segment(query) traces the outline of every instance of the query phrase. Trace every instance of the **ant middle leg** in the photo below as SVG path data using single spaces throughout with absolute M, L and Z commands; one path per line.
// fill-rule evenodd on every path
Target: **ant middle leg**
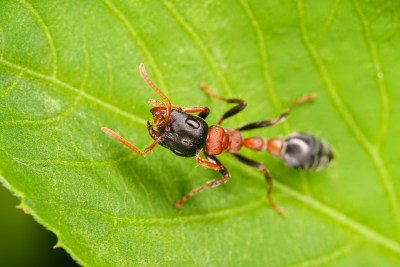
M 249 130 L 259 128 L 272 126 L 285 120 L 285 119 L 291 112 L 294 107 L 298 105 L 315 99 L 317 95 L 313 94 L 312 94 L 301 97 L 293 102 L 292 103 L 287 110 L 286 110 L 276 118 L 272 120 L 254 122 L 245 124 L 237 128 L 236 130 L 241 131 Z
M 223 115 L 219 120 L 217 124 L 218 125 L 220 125 L 223 121 L 223 120 L 232 116 L 238 113 L 244 109 L 247 105 L 246 101 L 239 99 L 232 98 L 230 99 L 220 97 L 214 94 L 211 90 L 205 83 L 201 83 L 201 85 L 200 85 L 205 92 L 215 99 L 226 102 L 227 103 L 237 103 L 237 105 L 232 108 L 223 114 Z
M 209 181 L 205 184 L 204 185 L 193 190 L 189 193 L 181 198 L 175 205 L 176 208 L 180 208 L 183 203 L 185 202 L 194 195 L 206 189 L 216 187 L 226 182 L 230 177 L 230 175 L 227 169 L 223 166 L 221 162 L 220 162 L 213 156 L 212 156 L 205 153 L 207 159 L 203 159 L 198 156 L 197 154 L 196 159 L 198 163 L 198 164 L 204 167 L 215 170 L 219 171 L 223 176 L 223 178 L 213 180 Z
M 239 161 L 245 164 L 256 168 L 262 171 L 263 171 L 265 177 L 268 185 L 267 196 L 267 198 L 270 204 L 274 210 L 283 215 L 286 215 L 286 211 L 282 208 L 280 207 L 272 200 L 271 195 L 273 183 L 273 181 L 269 173 L 269 172 L 264 165 L 256 161 L 247 158 L 241 155 L 237 154 L 233 154 Z

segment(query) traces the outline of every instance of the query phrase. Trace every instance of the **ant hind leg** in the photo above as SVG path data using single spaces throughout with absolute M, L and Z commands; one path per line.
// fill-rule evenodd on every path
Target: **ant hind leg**
M 250 159 L 238 154 L 233 154 L 239 161 L 245 164 L 256 168 L 262 171 L 263 171 L 265 177 L 268 185 L 267 196 L 267 198 L 269 202 L 273 209 L 282 215 L 286 215 L 286 211 L 284 209 L 280 207 L 272 200 L 271 195 L 273 183 L 273 181 L 269 173 L 269 172 L 264 165 L 260 163 Z
M 236 129 L 236 130 L 241 131 L 249 130 L 259 128 L 272 126 L 283 121 L 291 112 L 294 107 L 298 105 L 315 99 L 316 95 L 314 94 L 309 94 L 311 95 L 304 96 L 298 99 L 293 102 L 292 103 L 287 110 L 286 110 L 276 118 L 272 120 L 254 122 L 245 124 Z

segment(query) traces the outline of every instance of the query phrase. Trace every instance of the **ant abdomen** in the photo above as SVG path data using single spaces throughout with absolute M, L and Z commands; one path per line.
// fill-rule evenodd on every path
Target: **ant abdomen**
M 333 158 L 333 152 L 327 142 L 321 139 L 309 134 L 299 133 L 293 133 L 284 139 L 284 142 L 281 153 L 281 157 L 287 166 L 294 168 L 303 169 L 313 169 L 318 170 L 328 165 Z

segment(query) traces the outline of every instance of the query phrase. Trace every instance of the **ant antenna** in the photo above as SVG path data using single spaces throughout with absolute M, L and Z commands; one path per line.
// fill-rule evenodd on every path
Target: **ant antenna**
M 143 155 L 147 153 L 153 149 L 160 141 L 162 136 L 159 136 L 149 147 L 142 151 L 139 150 L 127 141 L 122 137 L 113 131 L 105 127 L 101 127 L 102 131 L 109 135 L 113 137 L 132 150 L 137 153 L 141 155 Z
M 142 76 L 145 81 L 157 94 L 167 102 L 167 110 L 165 120 L 165 130 L 168 130 L 168 120 L 169 122 L 172 106 L 170 100 L 153 84 L 149 78 L 145 70 L 144 63 L 140 64 L 139 69 Z

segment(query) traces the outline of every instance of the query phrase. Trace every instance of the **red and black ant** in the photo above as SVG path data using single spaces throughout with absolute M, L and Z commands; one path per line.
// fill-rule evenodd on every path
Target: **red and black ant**
M 311 135 L 299 133 L 294 133 L 285 138 L 274 138 L 267 140 L 260 137 L 243 138 L 241 132 L 253 129 L 272 126 L 284 120 L 296 105 L 315 99 L 315 94 L 301 97 L 292 103 L 289 108 L 275 119 L 271 120 L 254 122 L 243 125 L 235 129 L 225 129 L 220 126 L 224 120 L 242 111 L 248 104 L 242 99 L 228 99 L 217 96 L 203 83 L 201 86 L 205 92 L 215 99 L 229 103 L 236 103 L 237 105 L 225 112 L 216 125 L 209 127 L 205 120 L 210 110 L 206 107 L 181 107 L 172 105 L 168 98 L 151 82 L 147 75 L 143 63 L 139 67 L 142 77 L 146 82 L 165 102 L 153 100 L 148 101 L 157 107 L 151 109 L 155 128 L 147 121 L 147 128 L 150 135 L 155 141 L 149 147 L 142 151 L 139 150 L 119 135 L 104 126 L 102 130 L 122 143 L 138 154 L 143 155 L 149 152 L 158 144 L 167 148 L 179 156 L 186 157 L 196 157 L 197 163 L 204 167 L 218 171 L 222 174 L 223 178 L 209 181 L 204 185 L 193 190 L 178 201 L 174 206 L 178 208 L 192 196 L 208 188 L 215 187 L 226 182 L 230 178 L 230 174 L 223 164 L 215 156 L 227 151 L 241 162 L 261 170 L 264 174 L 268 185 L 267 198 L 272 208 L 283 215 L 287 214 L 284 209 L 275 204 L 271 197 L 271 193 L 273 182 L 269 172 L 263 164 L 247 158 L 237 153 L 243 146 L 256 151 L 267 150 L 272 156 L 280 156 L 287 165 L 294 168 L 309 169 L 318 169 L 328 164 L 333 157 L 333 153 L 326 142 Z M 200 152 L 204 153 L 206 159 L 199 157 Z M 198 113 L 197 117 L 192 113 Z

